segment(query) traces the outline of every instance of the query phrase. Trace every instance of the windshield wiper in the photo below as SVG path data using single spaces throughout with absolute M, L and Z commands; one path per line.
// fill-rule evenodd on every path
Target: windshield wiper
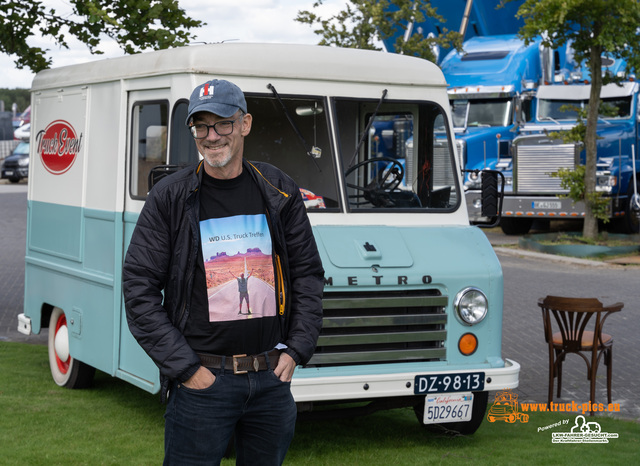
M 539 117 L 540 122 L 541 121 L 545 121 L 548 120 L 553 122 L 558 125 L 560 125 L 560 123 L 554 119 L 548 116 L 541 116 L 543 117 Z
M 298 137 L 304 148 L 306 154 L 311 158 L 319 172 L 322 171 L 315 159 L 319 157 L 321 153 L 321 149 L 316 146 L 310 147 L 307 143 L 301 132 L 297 126 L 294 121 L 281 98 L 273 85 L 270 82 L 267 86 L 268 89 L 271 90 L 274 96 L 280 104 L 286 117 L 290 124 L 292 128 Z
M 367 136 L 375 118 L 377 116 L 379 109 L 387 94 L 387 89 L 384 89 L 381 97 L 379 100 L 375 110 L 370 118 L 364 131 L 361 136 L 354 153 L 351 159 L 347 168 L 351 168 L 357 156 L 366 136 Z

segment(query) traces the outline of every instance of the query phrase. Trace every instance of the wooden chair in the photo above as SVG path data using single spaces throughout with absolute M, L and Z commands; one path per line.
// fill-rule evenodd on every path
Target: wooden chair
M 562 370 L 562 365 L 567 353 L 576 353 L 584 359 L 587 365 L 587 376 L 590 383 L 590 398 L 592 405 L 595 401 L 596 377 L 598 365 L 602 356 L 607 367 L 607 391 L 608 403 L 611 403 L 612 353 L 613 336 L 602 332 L 605 321 L 609 314 L 620 311 L 623 307 L 624 303 L 617 303 L 606 307 L 596 298 L 573 298 L 548 296 L 539 300 L 538 305 L 542 308 L 545 337 L 549 347 L 549 382 L 548 403 L 552 402 L 553 396 L 554 378 L 558 378 L 557 397 L 561 396 Z M 595 321 L 587 330 L 587 324 L 595 315 Z M 555 319 L 555 325 L 552 325 L 551 314 Z

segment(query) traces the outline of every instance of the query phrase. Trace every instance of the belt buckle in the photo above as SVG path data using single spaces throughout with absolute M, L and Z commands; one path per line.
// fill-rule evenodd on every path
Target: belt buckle
M 239 362 L 237 358 L 245 357 L 248 355 L 244 354 L 240 354 L 242 355 L 234 355 L 232 356 L 233 364 L 233 370 L 234 374 L 245 374 L 249 372 L 245 370 L 238 370 L 238 366 Z

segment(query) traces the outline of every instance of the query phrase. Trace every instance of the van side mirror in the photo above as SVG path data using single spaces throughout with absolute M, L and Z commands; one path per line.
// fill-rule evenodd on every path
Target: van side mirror
M 160 165 L 151 169 L 148 176 L 148 191 L 151 191 L 152 187 L 158 182 L 165 177 L 179 171 L 182 167 L 175 165 Z
M 497 226 L 500 222 L 504 193 L 505 178 L 502 172 L 495 170 L 487 170 L 463 170 L 463 172 L 472 172 L 481 175 L 481 214 L 487 221 L 474 223 L 480 227 L 491 228 Z

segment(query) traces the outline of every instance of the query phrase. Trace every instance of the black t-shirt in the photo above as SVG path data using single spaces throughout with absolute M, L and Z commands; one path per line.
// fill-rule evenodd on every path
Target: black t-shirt
M 255 354 L 273 349 L 280 341 L 279 324 L 276 311 L 275 281 L 271 237 L 267 221 L 265 204 L 257 185 L 248 172 L 244 169 L 241 175 L 231 180 L 215 179 L 204 173 L 200 193 L 200 252 L 195 273 L 191 307 L 185 330 L 187 341 L 195 351 L 229 356 L 237 354 Z

